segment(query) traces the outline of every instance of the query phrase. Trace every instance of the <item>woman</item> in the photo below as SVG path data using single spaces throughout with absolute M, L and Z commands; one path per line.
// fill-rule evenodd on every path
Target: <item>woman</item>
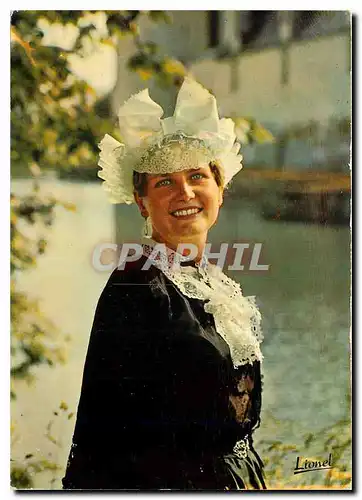
M 186 78 L 179 93 L 173 117 L 161 120 L 162 109 L 143 91 L 129 99 L 120 109 L 119 120 L 124 145 L 107 136 L 101 141 L 100 174 L 112 202 L 136 202 L 146 222 L 144 231 L 145 241 L 140 259 L 127 262 L 112 274 L 99 300 L 89 343 L 72 447 L 63 484 L 64 489 L 225 490 L 265 488 L 261 461 L 253 447 L 252 432 L 259 425 L 261 402 L 260 347 L 260 315 L 251 298 L 243 297 L 239 286 L 224 275 L 219 268 L 208 263 L 204 253 L 208 231 L 215 224 L 223 198 L 224 187 L 241 168 L 232 120 L 218 118 L 215 98 L 195 82 Z

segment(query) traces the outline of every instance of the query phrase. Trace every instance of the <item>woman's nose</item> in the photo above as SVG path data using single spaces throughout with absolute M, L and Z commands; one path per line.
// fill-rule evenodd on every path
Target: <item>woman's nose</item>
M 187 182 L 181 182 L 179 188 L 179 194 L 182 200 L 187 201 L 194 198 L 195 196 L 194 190 L 193 189 L 191 185 Z

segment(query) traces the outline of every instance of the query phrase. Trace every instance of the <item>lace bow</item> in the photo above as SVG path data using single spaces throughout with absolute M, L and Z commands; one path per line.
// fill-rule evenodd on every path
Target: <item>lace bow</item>
M 101 151 L 99 165 L 102 169 L 97 175 L 104 180 L 103 185 L 112 203 L 134 203 L 132 180 L 133 171 L 152 173 L 163 173 L 164 168 L 169 173 L 189 168 L 198 168 L 200 161 L 218 160 L 224 172 L 225 186 L 242 167 L 242 157 L 239 153 L 240 145 L 236 142 L 235 125 L 232 119 L 228 118 L 219 119 L 215 97 L 199 84 L 186 77 L 178 95 L 174 115 L 168 118 L 162 119 L 163 109 L 151 99 L 146 89 L 130 97 L 121 107 L 118 114 L 120 131 L 123 143 L 117 141 L 109 135 L 105 136 L 99 145 Z M 185 146 L 181 157 L 194 148 L 192 139 L 198 139 L 200 146 L 193 162 L 180 162 L 180 158 L 169 153 L 155 157 L 150 156 L 150 150 L 162 150 L 168 147 L 167 139 L 173 137 Z

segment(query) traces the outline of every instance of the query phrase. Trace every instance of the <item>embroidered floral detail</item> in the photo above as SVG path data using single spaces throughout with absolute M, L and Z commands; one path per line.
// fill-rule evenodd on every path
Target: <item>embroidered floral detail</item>
M 233 453 L 240 458 L 246 458 L 248 453 L 249 448 L 250 450 L 249 444 L 248 437 L 245 437 L 245 438 L 241 440 L 236 443 L 233 449 Z

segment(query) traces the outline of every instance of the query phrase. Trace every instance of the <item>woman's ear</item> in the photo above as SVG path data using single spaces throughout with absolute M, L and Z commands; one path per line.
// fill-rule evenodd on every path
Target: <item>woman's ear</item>
M 223 188 L 220 188 L 219 193 L 219 207 L 221 207 L 223 203 L 223 192 L 224 192 Z
M 134 193 L 134 197 L 135 201 L 138 206 L 141 213 L 142 217 L 148 217 L 149 215 L 149 214 L 145 205 L 144 200 L 143 198 L 139 196 L 139 195 L 135 190 Z

